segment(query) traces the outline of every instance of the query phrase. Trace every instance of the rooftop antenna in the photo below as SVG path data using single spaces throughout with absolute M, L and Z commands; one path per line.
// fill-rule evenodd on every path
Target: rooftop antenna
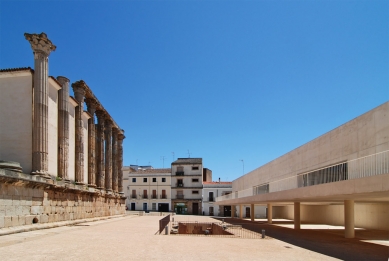
M 163 167 L 164 169 L 164 164 L 165 156 L 161 156 L 161 158 L 163 161 Z
M 173 152 L 172 151 L 173 160 L 174 162 L 175 158 L 174 155 L 176 154 Z
M 190 155 L 193 154 L 189 152 L 189 148 L 188 151 L 188 158 L 190 158 Z

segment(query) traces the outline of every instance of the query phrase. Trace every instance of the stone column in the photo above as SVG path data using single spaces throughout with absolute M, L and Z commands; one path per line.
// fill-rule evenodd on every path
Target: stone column
M 235 210 L 236 206 L 235 205 L 231 205 L 231 218 L 234 218 L 235 216 Z
M 83 124 L 82 117 L 84 105 L 84 98 L 86 90 L 86 86 L 85 82 L 81 80 L 74 83 L 72 85 L 76 101 L 78 102 L 78 106 L 75 109 L 75 178 L 76 184 L 80 185 L 84 184 L 84 145 Z
M 301 225 L 300 214 L 300 202 L 294 202 L 294 229 L 300 229 Z
M 108 119 L 106 119 L 105 124 L 105 187 L 106 191 L 112 191 L 112 140 L 112 124 L 113 126 L 112 120 Z
M 69 181 L 68 169 L 69 163 L 69 81 L 66 77 L 58 76 L 57 81 L 61 84 L 62 88 L 58 92 L 58 163 L 57 161 L 58 167 L 58 177 L 63 180 Z
M 344 203 L 344 216 L 345 234 L 345 238 L 353 238 L 355 237 L 354 218 L 354 200 L 345 200 Z
M 104 189 L 105 187 L 105 163 L 104 146 L 105 114 L 105 112 L 101 110 L 97 110 L 96 113 L 97 118 L 98 122 L 97 126 L 96 145 L 96 151 L 97 173 L 96 180 L 97 188 L 100 189 Z
M 32 175 L 38 175 L 50 178 L 48 171 L 48 57 L 52 51 L 55 51 L 56 47 L 47 37 L 46 33 L 36 34 L 31 34 L 25 33 L 24 36 L 30 42 L 34 55 L 34 75 L 33 106 L 33 127 L 32 136 L 33 134 L 32 143 Z
M 272 204 L 268 203 L 267 206 L 267 211 L 268 209 L 267 214 L 268 224 L 272 224 Z
M 121 130 L 122 131 L 118 136 L 118 165 L 117 163 L 118 171 L 118 188 L 119 194 L 124 194 L 123 189 L 123 141 L 125 138 L 125 137 L 123 133 L 125 131 Z
M 96 187 L 96 160 L 95 139 L 96 141 L 95 132 L 95 119 L 94 115 L 96 110 L 97 104 L 96 100 L 95 99 L 87 98 L 89 99 L 85 99 L 85 101 L 87 105 L 87 109 L 89 113 L 90 113 L 92 117 L 88 120 L 88 186 L 91 187 Z
M 250 209 L 250 215 L 251 221 L 254 221 L 255 217 L 255 205 L 253 204 L 251 204 Z
M 114 127 L 112 129 L 112 189 L 114 192 L 118 192 L 118 156 L 118 128 Z

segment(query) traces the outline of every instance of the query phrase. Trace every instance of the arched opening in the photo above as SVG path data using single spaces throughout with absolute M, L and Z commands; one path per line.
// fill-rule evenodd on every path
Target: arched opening
M 35 224 L 39 222 L 38 218 L 36 216 L 34 219 L 33 217 L 32 223 Z

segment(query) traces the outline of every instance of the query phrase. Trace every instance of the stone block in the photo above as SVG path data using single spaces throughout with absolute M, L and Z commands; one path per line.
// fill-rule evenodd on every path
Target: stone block
M 23 215 L 22 206 L 14 206 L 15 210 L 15 215 L 19 215 L 17 216 Z
M 41 215 L 40 216 L 40 223 L 48 223 L 49 221 L 49 215 L 45 214 Z
M 45 206 L 51 206 L 51 201 L 46 199 L 43 199 L 42 205 Z
M 42 200 L 42 198 L 36 197 L 32 197 L 32 206 L 41 206 L 43 205 Z
M 11 197 L 13 198 L 12 205 L 16 206 L 20 205 L 21 202 L 20 201 L 21 196 L 15 196 L 15 195 Z
M 48 222 L 51 223 L 55 221 L 55 215 L 53 214 L 49 214 L 48 217 Z
M 32 193 L 34 194 L 32 195 L 33 197 L 42 198 L 44 197 L 44 191 L 41 189 L 39 189 L 35 188 L 36 189 L 33 189 Z
M 5 216 L 5 212 L 6 206 L 0 205 L 0 217 L 1 217 Z
M 31 207 L 29 206 L 21 206 L 22 210 L 22 215 L 26 216 L 24 215 L 30 215 L 30 213 Z
M 36 215 L 44 214 L 43 213 L 43 206 L 31 206 L 31 214 Z
M 30 225 L 33 224 L 33 219 L 37 216 L 33 215 L 26 215 L 25 218 L 25 223 L 26 225 Z
M 44 206 L 44 212 L 42 213 L 47 214 L 51 214 L 52 212 L 52 207 L 48 206 Z
M 0 205 L 7 206 L 11 206 L 12 204 L 12 196 L 8 195 L 4 195 L 3 195 L 1 200 L 0 198 Z
M 26 223 L 25 224 L 26 219 L 25 221 L 25 216 L 19 216 L 18 219 L 18 225 L 21 226 L 25 225 Z
M 8 206 L 5 206 L 5 215 L 8 216 L 14 216 L 15 214 L 15 206 L 10 205 L 6 205 Z
M 0 214 L 0 228 L 3 228 L 5 224 L 4 223 L 4 216 L 1 216 Z
M 12 227 L 18 226 L 19 224 L 19 220 L 18 216 L 13 216 L 12 215 L 11 220 Z
M 4 226 L 5 228 L 10 227 L 12 227 L 12 217 L 8 216 L 5 216 L 4 219 Z
M 22 205 L 27 206 L 32 206 L 32 197 L 30 197 L 26 196 L 25 198 L 24 196 L 24 199 L 22 203 Z

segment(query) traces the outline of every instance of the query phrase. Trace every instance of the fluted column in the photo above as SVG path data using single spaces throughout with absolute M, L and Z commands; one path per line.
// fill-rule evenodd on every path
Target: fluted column
M 36 34 L 31 34 L 25 33 L 24 36 L 30 42 L 34 55 L 34 81 L 33 104 L 34 113 L 33 117 L 32 160 L 32 175 L 39 175 L 49 178 L 48 169 L 48 57 L 52 51 L 55 51 L 56 47 L 47 37 L 46 33 Z
M 117 159 L 118 153 L 118 128 L 114 127 L 113 127 L 112 132 L 112 189 L 114 192 L 118 192 L 118 157 Z
M 112 140 L 112 128 L 113 122 L 109 119 L 108 118 L 105 122 L 105 189 L 108 191 L 112 191 Z
M 97 110 L 96 113 L 98 123 L 97 124 L 96 146 L 96 160 L 97 164 L 96 166 L 97 171 L 96 182 L 97 188 L 102 189 L 106 188 L 105 187 L 105 161 L 104 142 L 105 116 L 105 112 L 101 110 Z
M 57 159 L 58 177 L 63 180 L 69 181 L 68 169 L 69 163 L 69 79 L 62 76 L 58 76 L 57 81 L 61 84 L 62 88 L 58 92 L 58 161 Z
M 96 141 L 95 134 L 95 119 L 94 115 L 96 110 L 97 104 L 96 100 L 88 98 L 89 99 L 85 99 L 85 101 L 87 105 L 87 109 L 89 113 L 90 113 L 92 117 L 88 120 L 88 186 L 92 187 L 96 187 L 96 174 L 95 176 L 96 168 L 96 160 L 95 139 Z
M 86 86 L 85 82 L 81 80 L 74 83 L 72 85 L 76 101 L 77 101 L 78 105 L 75 109 L 75 178 L 76 184 L 84 184 L 84 145 L 83 124 L 82 117 L 84 105 L 84 98 L 86 90 Z
M 118 190 L 120 194 L 124 194 L 123 189 L 123 141 L 125 138 L 124 134 L 121 132 L 124 132 L 122 129 L 118 136 L 118 176 Z

